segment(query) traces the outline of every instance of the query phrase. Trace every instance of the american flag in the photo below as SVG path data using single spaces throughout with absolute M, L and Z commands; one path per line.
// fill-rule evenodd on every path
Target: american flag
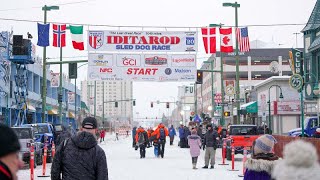
M 236 33 L 237 38 L 239 46 L 240 52 L 246 52 L 250 51 L 250 46 L 248 34 L 248 30 L 247 27 L 243 27 L 245 28 L 237 28 Z

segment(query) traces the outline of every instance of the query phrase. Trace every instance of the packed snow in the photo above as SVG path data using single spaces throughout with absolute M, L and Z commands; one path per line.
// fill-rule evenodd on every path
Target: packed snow
M 175 138 L 174 146 L 170 146 L 168 140 L 166 144 L 164 157 L 163 159 L 155 157 L 153 151 L 153 147 L 146 150 L 146 159 L 140 159 L 139 150 L 135 151 L 132 147 L 132 140 L 131 136 L 127 137 L 120 137 L 118 142 L 116 141 L 114 135 L 108 135 L 107 133 L 106 141 L 98 144 L 104 149 L 106 153 L 110 180 L 137 180 L 146 179 L 161 180 L 166 179 L 171 180 L 175 179 L 184 180 L 202 180 L 215 179 L 238 180 L 244 178 L 237 176 L 242 174 L 242 155 L 236 155 L 235 169 L 240 171 L 229 171 L 231 168 L 231 161 L 225 161 L 230 165 L 222 166 L 217 164 L 222 164 L 221 149 L 217 149 L 216 156 L 216 164 L 214 169 L 203 169 L 200 167 L 204 166 L 204 152 L 206 151 L 201 150 L 201 154 L 198 159 L 197 170 L 192 169 L 191 157 L 188 149 L 186 148 L 182 149 L 178 147 L 178 138 Z M 18 176 L 19 179 L 24 180 L 30 179 L 30 170 L 27 169 L 19 171 Z M 35 170 L 35 179 L 50 179 L 50 177 L 43 178 L 37 176 L 42 175 L 42 166 L 38 166 Z M 47 166 L 46 175 L 50 175 L 51 162 Z

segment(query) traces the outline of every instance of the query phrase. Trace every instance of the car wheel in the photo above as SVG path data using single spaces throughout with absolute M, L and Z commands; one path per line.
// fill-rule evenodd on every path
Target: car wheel
M 47 159 L 47 163 L 52 163 L 52 156 L 48 156 Z

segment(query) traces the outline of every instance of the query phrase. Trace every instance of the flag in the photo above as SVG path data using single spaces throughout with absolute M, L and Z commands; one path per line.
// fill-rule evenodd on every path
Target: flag
M 204 27 L 202 28 L 201 28 L 203 39 L 205 50 L 207 54 L 211 54 L 216 53 L 216 28 L 212 28 Z
M 60 82 L 59 77 L 60 73 L 51 73 L 51 83 L 50 81 L 51 87 L 59 87 Z
M 250 46 L 248 34 L 248 30 L 247 27 L 243 27 L 245 28 L 237 28 L 236 33 L 237 38 L 239 46 L 240 53 L 241 52 L 246 52 L 250 51 Z
M 49 46 L 49 34 L 50 24 L 42 24 L 38 23 L 38 40 L 37 45 L 40 46 L 44 47 Z
M 66 37 L 66 25 L 61 25 L 53 24 L 53 46 L 56 47 L 65 47 L 66 43 L 65 41 Z
M 74 26 L 70 25 L 70 29 L 72 42 L 74 49 L 83 50 L 84 50 L 83 32 L 83 26 Z
M 220 46 L 220 50 L 221 52 L 225 52 L 227 53 L 229 52 L 233 52 L 232 34 L 232 28 L 220 28 L 220 41 L 221 39 Z

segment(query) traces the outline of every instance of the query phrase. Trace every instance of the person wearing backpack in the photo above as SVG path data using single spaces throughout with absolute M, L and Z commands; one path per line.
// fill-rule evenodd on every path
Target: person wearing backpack
M 164 157 L 164 153 L 166 140 L 166 136 L 170 135 L 169 134 L 168 129 L 161 123 L 160 123 L 157 128 L 153 133 L 152 136 L 156 136 L 156 139 L 158 139 L 158 155 L 162 156 L 160 157 L 162 158 Z
M 145 158 L 146 151 L 146 147 L 148 142 L 148 135 L 146 131 L 145 131 L 143 127 L 139 127 L 136 133 L 136 151 L 139 147 L 140 149 L 140 158 Z

